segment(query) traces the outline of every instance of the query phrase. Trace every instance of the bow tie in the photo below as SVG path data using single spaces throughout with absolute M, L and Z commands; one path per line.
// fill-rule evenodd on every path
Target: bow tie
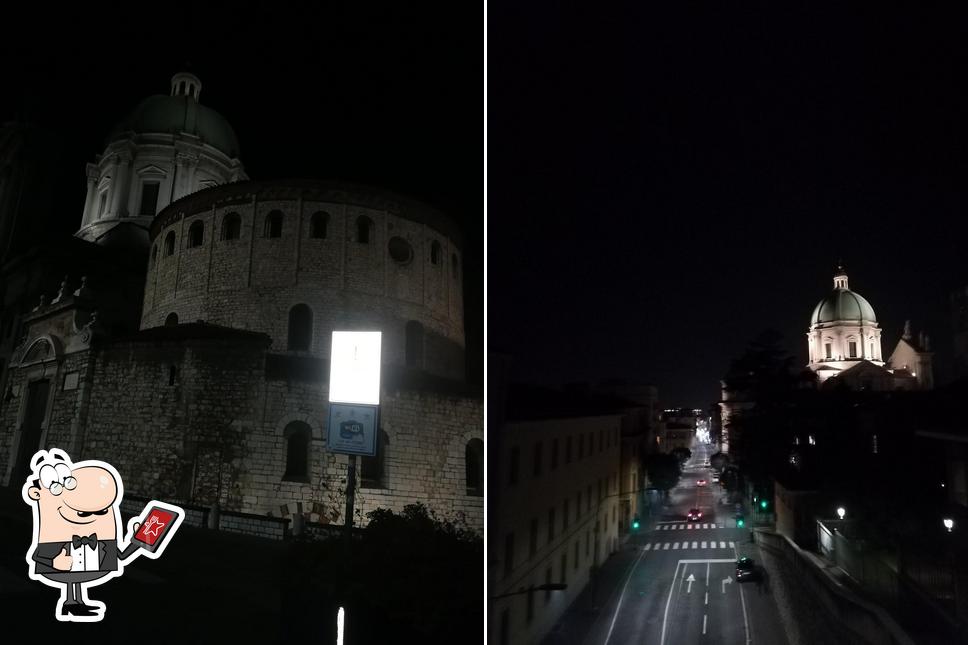
M 72 538 L 72 546 L 76 549 L 83 545 L 86 545 L 92 548 L 96 548 L 98 543 L 96 533 L 93 533 L 86 537 L 74 535 Z

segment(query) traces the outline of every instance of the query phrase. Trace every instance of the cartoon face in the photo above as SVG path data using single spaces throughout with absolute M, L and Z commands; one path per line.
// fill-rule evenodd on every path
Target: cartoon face
M 95 532 L 100 540 L 110 540 L 116 537 L 116 514 L 113 507 L 118 497 L 118 486 L 112 473 L 98 466 L 85 466 L 72 468 L 63 462 L 52 465 L 45 465 L 40 469 L 39 477 L 27 491 L 27 496 L 38 504 L 39 542 L 69 541 L 73 535 L 87 535 Z

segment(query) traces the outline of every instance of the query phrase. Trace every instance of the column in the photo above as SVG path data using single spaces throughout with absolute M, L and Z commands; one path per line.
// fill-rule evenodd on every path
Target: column
M 93 213 L 95 206 L 95 199 L 97 192 L 96 188 L 99 175 L 99 167 L 95 164 L 89 163 L 86 165 L 87 185 L 87 191 L 82 219 L 81 229 L 85 227 L 89 224 L 93 217 Z
M 122 193 L 122 183 L 121 178 L 122 160 L 120 156 L 115 154 L 112 169 L 109 203 L 109 213 L 112 218 L 117 218 L 119 213 Z
M 132 176 L 133 156 L 129 153 L 123 153 L 120 155 L 122 162 L 120 180 L 118 188 L 119 196 L 117 200 L 118 206 L 116 213 L 116 217 L 120 218 L 129 216 L 130 189 Z

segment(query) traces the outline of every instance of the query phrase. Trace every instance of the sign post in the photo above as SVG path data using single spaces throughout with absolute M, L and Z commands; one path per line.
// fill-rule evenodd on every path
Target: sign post
M 348 455 L 345 520 L 345 538 L 348 549 L 351 538 L 355 497 L 357 455 L 376 456 L 377 442 L 380 382 L 381 332 L 346 332 L 334 331 L 332 335 L 331 364 L 329 387 L 330 410 L 327 431 L 327 448 L 329 452 Z

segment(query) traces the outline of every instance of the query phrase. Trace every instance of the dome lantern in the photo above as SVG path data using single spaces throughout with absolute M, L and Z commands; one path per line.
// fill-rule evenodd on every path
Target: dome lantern
M 196 76 L 188 72 L 179 72 L 174 75 L 171 80 L 171 96 L 188 96 L 198 102 L 201 88 L 201 80 Z
M 834 288 L 837 289 L 849 290 L 848 281 L 848 277 L 843 267 L 842 263 L 838 263 L 838 269 L 834 277 Z

